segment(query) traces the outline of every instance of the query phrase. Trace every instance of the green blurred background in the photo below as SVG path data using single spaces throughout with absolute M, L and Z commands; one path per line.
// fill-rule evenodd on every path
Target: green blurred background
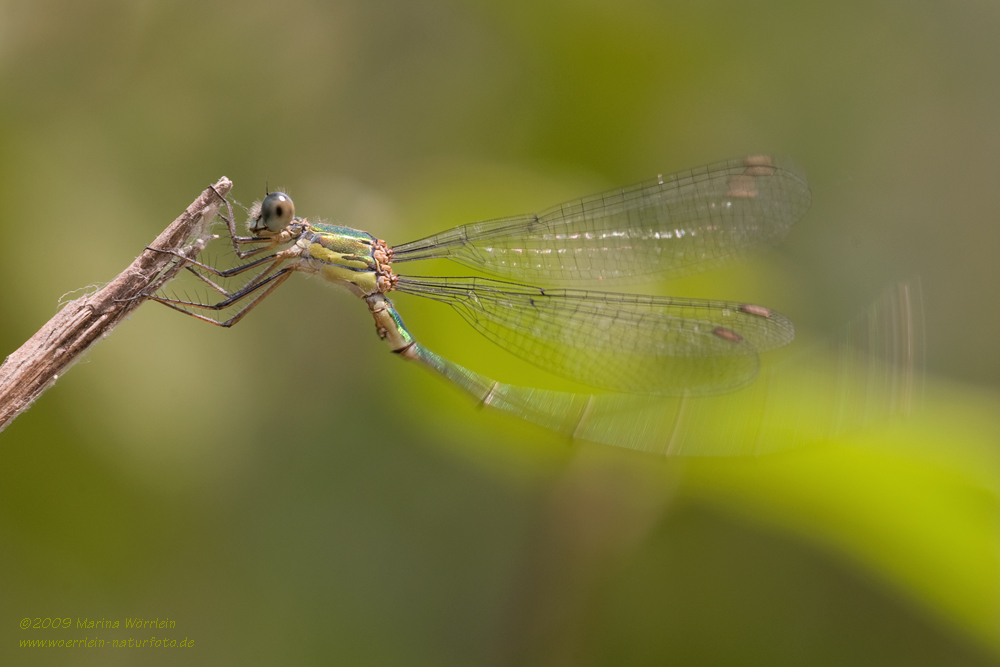
M 0 660 L 5 664 L 661 665 L 958 665 L 995 663 L 1000 655 L 1000 345 L 997 188 L 1000 183 L 1000 7 L 990 2 L 532 2 L 73 2 L 0 0 L 0 353 L 13 351 L 56 312 L 61 295 L 111 279 L 213 180 L 232 177 L 235 199 L 247 205 L 269 186 L 287 188 L 302 215 L 362 228 L 394 244 L 465 222 L 536 209 L 606 188 L 754 151 L 790 155 L 808 172 L 813 208 L 776 251 L 722 271 L 648 289 L 763 303 L 791 316 L 802 339 L 828 336 L 892 282 L 919 276 L 925 299 L 928 379 L 922 412 L 837 440 L 758 459 L 674 460 L 579 444 L 474 408 L 442 381 L 386 353 L 362 304 L 315 281 L 295 278 L 232 331 L 212 328 L 152 304 L 143 306 L 0 436 Z M 443 307 L 400 297 L 398 306 L 416 336 L 444 355 L 510 382 L 522 381 L 508 359 Z M 27 649 L 21 639 L 147 638 L 195 639 L 187 649 Z M 76 630 L 76 619 L 175 620 L 170 631 Z M 18 629 L 24 618 L 72 617 L 71 631 Z

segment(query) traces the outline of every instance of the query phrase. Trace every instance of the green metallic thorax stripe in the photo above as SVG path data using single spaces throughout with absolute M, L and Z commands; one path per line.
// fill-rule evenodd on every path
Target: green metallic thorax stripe
M 319 274 L 332 282 L 357 286 L 365 295 L 377 291 L 377 263 L 373 255 L 375 238 L 366 232 L 327 224 L 312 224 L 300 239 L 298 245 L 304 249 L 303 257 L 311 271 Z

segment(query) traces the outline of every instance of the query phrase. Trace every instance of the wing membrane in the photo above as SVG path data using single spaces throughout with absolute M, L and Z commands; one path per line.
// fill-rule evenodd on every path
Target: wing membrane
M 677 276 L 703 270 L 759 244 L 782 237 L 810 206 L 810 192 L 802 174 L 769 156 L 751 156 L 674 174 L 566 203 L 540 213 L 468 224 L 393 248 L 394 263 L 431 258 L 446 258 L 499 277 L 561 285 L 568 281 L 622 278 L 658 273 Z
M 562 289 L 550 290 L 480 278 L 399 278 L 398 291 L 420 295 L 449 304 L 474 328 L 499 346 L 553 373 L 595 387 L 612 391 L 646 394 L 712 393 L 734 389 L 749 383 L 758 370 L 758 352 L 787 344 L 795 333 L 787 318 L 766 309 L 736 303 Z

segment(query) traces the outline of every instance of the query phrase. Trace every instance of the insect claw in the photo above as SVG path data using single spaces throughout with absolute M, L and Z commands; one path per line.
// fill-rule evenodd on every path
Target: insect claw
M 219 193 L 214 184 L 209 184 L 209 188 L 223 201 L 228 203 L 228 202 L 224 196 Z
M 119 303 L 128 303 L 136 300 L 142 298 L 150 298 L 148 294 L 142 293 L 129 297 L 123 298 L 114 298 L 112 302 Z

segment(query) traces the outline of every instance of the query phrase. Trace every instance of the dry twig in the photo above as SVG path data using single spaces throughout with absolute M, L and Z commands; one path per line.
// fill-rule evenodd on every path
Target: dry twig
M 183 268 L 176 258 L 168 254 L 147 249 L 127 268 L 101 290 L 69 302 L 30 339 L 8 357 L 0 368 L 0 431 L 26 409 L 96 342 L 104 337 L 146 299 L 142 295 L 154 291 Z M 206 230 L 232 186 L 230 179 L 222 177 L 215 185 L 207 189 L 172 223 L 153 241 L 152 247 L 179 252 L 193 258 L 201 248 Z M 183 245 L 196 236 L 200 239 L 190 246 Z

